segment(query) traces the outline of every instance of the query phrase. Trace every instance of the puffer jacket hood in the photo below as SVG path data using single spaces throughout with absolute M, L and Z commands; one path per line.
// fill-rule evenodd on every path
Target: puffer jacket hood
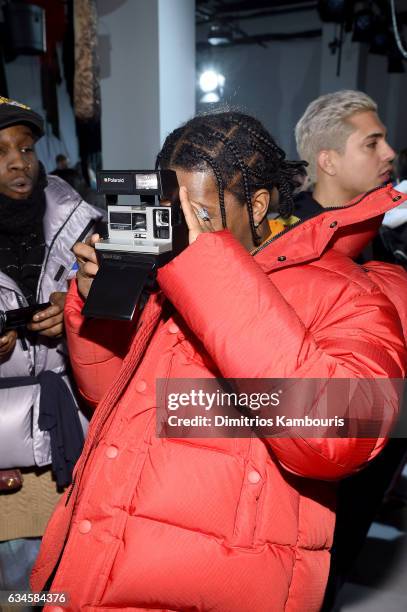
M 320 609 L 328 573 L 334 525 L 335 481 L 358 470 L 384 446 L 383 438 L 248 438 L 160 438 L 156 436 L 156 379 L 277 378 L 398 378 L 406 375 L 407 355 L 401 320 L 407 318 L 407 276 L 404 271 L 388 264 L 360 267 L 342 253 L 345 247 L 352 251 L 364 232 L 356 209 L 362 209 L 366 223 L 392 205 L 393 193 L 386 188 L 368 196 L 353 208 L 324 212 L 264 244 L 252 258 L 228 230 L 205 233 L 157 273 L 161 291 L 152 294 L 138 321 L 131 324 L 85 320 L 81 314 L 83 302 L 73 282 L 65 305 L 68 341 L 78 387 L 90 404 L 97 406 L 75 475 L 75 484 L 58 506 L 50 522 L 32 576 L 32 588 L 40 591 L 53 574 L 51 591 L 69 591 L 68 611 L 83 612 L 141 611 L 252 612 L 316 612 Z M 361 411 L 371 415 L 370 395 L 362 396 Z M 392 414 L 397 412 L 396 399 L 390 394 L 385 406 Z M 345 240 L 336 232 L 346 228 Z

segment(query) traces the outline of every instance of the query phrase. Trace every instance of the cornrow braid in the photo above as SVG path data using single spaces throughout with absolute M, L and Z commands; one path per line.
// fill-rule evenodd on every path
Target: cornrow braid
M 278 189 L 280 198 L 279 201 L 279 213 L 281 217 L 287 219 L 293 214 L 294 204 L 292 195 L 292 191 L 288 183 L 283 176 L 281 177 L 277 185 L 276 185 Z
M 228 136 L 227 136 L 221 132 L 214 131 L 213 135 L 223 142 L 225 146 L 229 148 L 234 156 L 242 176 L 245 196 L 253 242 L 257 246 L 261 239 L 257 233 L 254 218 L 250 187 L 249 188 L 248 171 L 249 167 L 246 165 L 233 142 L 229 140 Z
M 185 131 L 183 126 L 174 130 L 167 137 L 164 144 L 162 149 L 158 154 L 156 160 L 156 170 L 161 162 L 161 159 L 166 157 L 170 153 L 174 150 L 181 141 L 181 137 L 183 136 Z
M 306 162 L 301 161 L 297 162 L 287 161 L 285 152 L 271 139 L 249 125 L 243 120 L 234 118 L 232 121 L 246 130 L 252 138 L 252 142 L 254 146 L 264 157 L 268 157 L 273 154 L 277 155 L 279 159 L 279 163 L 270 177 L 269 182 L 277 187 L 280 196 L 279 203 L 279 214 L 284 218 L 288 218 L 292 215 L 294 207 L 294 202 L 292 194 L 294 190 L 300 186 L 299 176 L 306 174 L 305 168 Z M 257 177 L 257 173 L 251 168 L 252 173 Z M 266 145 L 263 148 L 262 144 Z
M 264 145 L 270 149 L 282 159 L 285 159 L 286 155 L 284 151 L 271 139 L 267 136 L 249 125 L 247 121 L 241 118 L 232 117 L 232 122 L 233 122 L 244 129 L 258 141 L 262 142 Z
M 280 174 L 276 185 L 280 194 L 279 213 L 283 218 L 288 218 L 293 214 L 294 206 L 293 192 L 301 185 L 300 177 L 306 175 L 305 165 L 308 165 L 307 162 L 301 162 L 283 160 L 280 170 Z
M 254 220 L 253 209 L 248 177 L 246 167 L 242 160 L 237 157 L 242 175 L 245 194 L 249 219 L 253 242 L 257 247 L 260 243 L 261 239 L 257 232 Z

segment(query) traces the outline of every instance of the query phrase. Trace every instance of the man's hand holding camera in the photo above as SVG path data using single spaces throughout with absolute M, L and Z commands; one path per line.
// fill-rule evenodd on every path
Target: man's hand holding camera
M 49 338 L 57 338 L 61 336 L 63 332 L 63 328 L 64 324 L 63 317 L 64 306 L 66 297 L 66 292 L 55 292 L 50 295 L 49 301 L 51 302 L 51 306 L 35 314 L 31 322 L 26 326 L 30 331 L 34 331 Z
M 11 355 L 15 347 L 18 335 L 16 328 L 26 326 L 28 330 L 35 332 L 50 338 L 57 338 L 62 335 L 64 326 L 63 315 L 64 307 L 66 296 L 66 292 L 55 292 L 50 295 L 49 302 L 51 303 L 45 309 L 42 304 L 37 307 L 43 308 L 34 314 L 30 322 L 25 323 L 24 318 L 20 319 L 16 322 L 15 317 L 17 312 L 22 318 L 25 308 L 3 312 L 3 315 L 14 315 L 14 319 L 9 327 L 13 327 L 13 329 L 9 329 L 0 336 L 0 361 L 3 361 Z M 8 326 L 1 325 L 2 331 Z
M 99 269 L 99 266 L 96 254 L 95 245 L 100 239 L 99 234 L 93 234 L 85 243 L 79 242 L 73 247 L 73 251 L 77 259 L 78 264 L 77 281 L 79 293 L 86 300 L 88 296 L 92 283 Z M 195 241 L 198 236 L 202 233 L 215 231 L 205 209 L 199 206 L 199 204 L 190 199 L 186 187 L 180 187 L 180 201 L 181 205 L 189 232 L 189 244 Z

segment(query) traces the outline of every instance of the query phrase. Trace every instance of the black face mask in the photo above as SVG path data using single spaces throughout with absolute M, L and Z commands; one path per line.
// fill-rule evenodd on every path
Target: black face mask
M 46 208 L 46 200 L 44 188 L 48 185 L 44 168 L 41 163 L 38 178 L 30 198 L 20 200 L 15 200 L 0 193 L 0 271 L 14 280 L 31 304 L 35 301 L 37 286 L 45 253 L 45 243 L 43 225 L 43 219 Z
M 14 236 L 19 237 L 38 232 L 40 226 L 42 229 L 42 222 L 45 211 L 46 203 L 44 190 L 47 185 L 47 179 L 43 165 L 40 162 L 38 178 L 32 193 L 27 199 L 14 199 L 0 193 L 0 234 L 4 234 L 10 237 Z

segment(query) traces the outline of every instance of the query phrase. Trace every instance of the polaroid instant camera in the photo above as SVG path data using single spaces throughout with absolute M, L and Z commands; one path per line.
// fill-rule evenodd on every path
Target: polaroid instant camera
M 176 173 L 171 170 L 143 170 L 109 171 L 105 170 L 97 172 L 97 191 L 105 194 L 108 212 L 108 237 L 95 244 L 99 265 L 99 270 L 92 284 L 89 294 L 82 312 L 85 316 L 110 319 L 131 320 L 138 304 L 142 306 L 149 292 L 154 289 L 157 269 L 172 259 L 188 245 L 188 231 L 179 200 L 179 189 Z M 139 196 L 139 201 L 128 205 L 118 203 L 118 195 L 132 195 Z

